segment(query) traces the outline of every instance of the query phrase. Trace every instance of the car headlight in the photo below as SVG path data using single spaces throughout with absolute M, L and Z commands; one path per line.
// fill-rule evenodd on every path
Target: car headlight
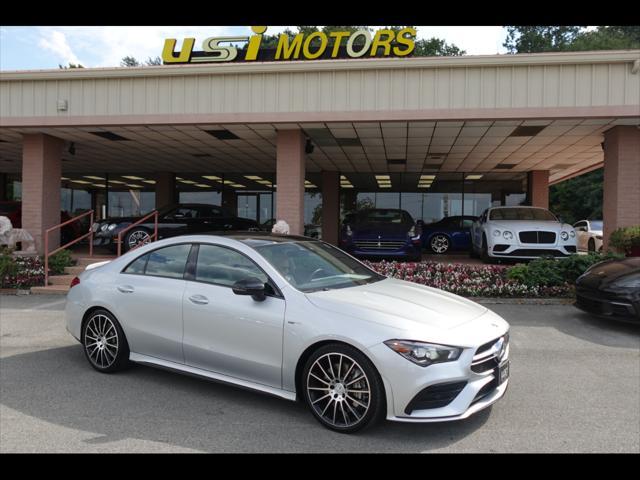
M 493 236 L 495 237 L 499 237 L 501 235 L 501 231 L 499 230 L 494 230 L 493 232 Z
M 421 342 L 404 340 L 389 340 L 384 342 L 387 346 L 405 358 L 418 365 L 425 367 L 435 363 L 454 361 L 458 359 L 462 351 L 460 347 L 455 347 Z
M 408 236 L 410 237 L 414 237 L 415 235 L 415 226 L 412 226 L 410 230 L 407 233 Z
M 631 274 L 633 275 L 628 275 L 621 278 L 613 282 L 612 281 L 612 285 L 619 287 L 632 288 L 640 288 L 640 274 Z
M 91 229 L 94 233 L 98 231 L 100 227 L 100 224 L 96 222 L 94 222 L 91 227 Z
M 574 230 L 570 230 L 572 231 L 569 231 L 569 234 L 571 238 L 574 238 L 576 235 Z
M 103 232 L 107 231 L 109 225 L 107 224 L 105 224 L 101 226 L 100 231 Z
M 349 225 L 347 225 L 345 231 L 346 235 L 348 236 L 352 236 L 353 234 L 353 232 Z
M 107 228 L 108 231 L 110 232 L 114 230 L 117 226 L 117 224 L 113 223 L 114 224 L 109 224 Z
M 513 238 L 513 233 L 510 231 L 504 231 L 503 233 L 503 237 L 507 240 L 512 240 Z
M 569 236 L 569 235 L 566 231 L 562 231 L 560 234 L 561 239 L 564 241 L 568 240 Z

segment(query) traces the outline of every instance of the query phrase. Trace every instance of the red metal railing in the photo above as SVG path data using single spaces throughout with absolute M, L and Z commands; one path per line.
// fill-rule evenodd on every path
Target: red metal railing
M 132 250 L 152 241 L 158 240 L 158 211 L 154 209 L 154 211 L 119 232 L 117 238 L 117 257 L 121 256 L 122 252 L 122 238 L 124 234 L 133 228 L 140 224 L 144 222 L 151 217 L 154 217 L 154 233 L 144 242 L 139 244 L 129 249 Z
M 45 274 L 45 286 L 47 286 L 49 273 L 48 265 L 50 256 L 88 237 L 89 237 L 89 256 L 93 256 L 93 236 L 94 210 L 90 210 L 86 212 L 48 229 L 45 232 L 44 258 L 45 267 L 44 265 Z M 49 233 L 61 228 L 86 216 L 90 216 L 89 231 L 83 235 L 54 250 L 49 253 Z

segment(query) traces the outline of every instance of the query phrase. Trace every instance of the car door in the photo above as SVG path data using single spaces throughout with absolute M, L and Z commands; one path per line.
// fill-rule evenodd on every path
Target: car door
M 162 238 L 177 236 L 191 233 L 195 226 L 199 221 L 199 211 L 196 207 L 183 206 L 179 206 L 168 212 L 159 219 L 158 227 L 159 231 L 159 237 Z
M 460 244 L 460 248 L 469 248 L 471 245 L 471 229 L 474 222 L 474 219 L 470 217 L 462 217 L 462 243 Z
M 267 276 L 255 263 L 242 253 L 224 246 L 209 244 L 199 244 L 197 260 L 191 271 L 191 278 L 187 283 L 183 301 L 184 331 L 183 345 L 186 364 L 191 366 L 281 389 L 282 348 L 285 302 Z M 262 301 L 256 301 L 250 296 L 234 294 L 232 287 L 236 282 L 253 276 L 268 284 L 266 298 Z
M 183 295 L 186 285 L 183 277 L 191 247 L 190 242 L 158 249 L 139 257 L 128 265 L 118 276 L 115 287 L 117 296 L 118 317 L 122 319 L 131 352 L 138 353 L 178 363 L 184 363 L 182 348 L 182 338 L 183 326 L 182 309 Z

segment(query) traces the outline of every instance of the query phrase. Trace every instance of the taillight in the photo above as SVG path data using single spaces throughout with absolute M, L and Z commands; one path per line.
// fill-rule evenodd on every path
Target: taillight
M 80 284 L 80 280 L 77 276 L 73 278 L 70 284 L 70 288 L 71 288 L 79 284 Z

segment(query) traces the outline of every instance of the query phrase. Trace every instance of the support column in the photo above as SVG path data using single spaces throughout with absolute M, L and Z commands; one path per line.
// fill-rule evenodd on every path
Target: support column
M 635 126 L 616 126 L 606 131 L 604 135 L 604 173 L 603 196 L 604 250 L 608 249 L 609 235 L 618 228 L 626 226 L 640 225 L 640 130 Z
M 237 199 L 237 195 L 236 191 L 224 185 L 222 192 L 221 199 L 222 207 L 226 210 L 234 215 L 237 215 L 238 211 Z
M 533 170 L 535 171 L 528 171 L 527 194 L 528 201 L 531 206 L 549 209 L 549 170 Z
M 339 234 L 340 197 L 340 183 L 339 185 L 340 176 L 338 172 L 324 171 L 322 173 L 322 240 L 338 246 Z
M 61 206 L 61 161 L 64 142 L 58 138 L 43 134 L 24 134 L 23 139 L 22 182 L 22 228 L 26 229 L 34 238 L 37 251 L 42 254 L 44 250 L 44 236 L 47 229 L 61 222 L 60 210 Z M 59 230 L 49 234 L 49 251 L 53 250 L 59 246 Z
M 277 165 L 276 169 L 277 199 L 277 220 L 283 220 L 287 222 L 290 228 L 290 235 L 302 235 L 304 231 L 304 202 L 305 160 L 305 138 L 302 130 L 279 130 L 277 134 Z
M 175 174 L 167 172 L 159 172 L 155 174 L 155 201 L 156 209 L 159 209 L 171 204 L 177 203 L 178 197 L 176 187 Z

